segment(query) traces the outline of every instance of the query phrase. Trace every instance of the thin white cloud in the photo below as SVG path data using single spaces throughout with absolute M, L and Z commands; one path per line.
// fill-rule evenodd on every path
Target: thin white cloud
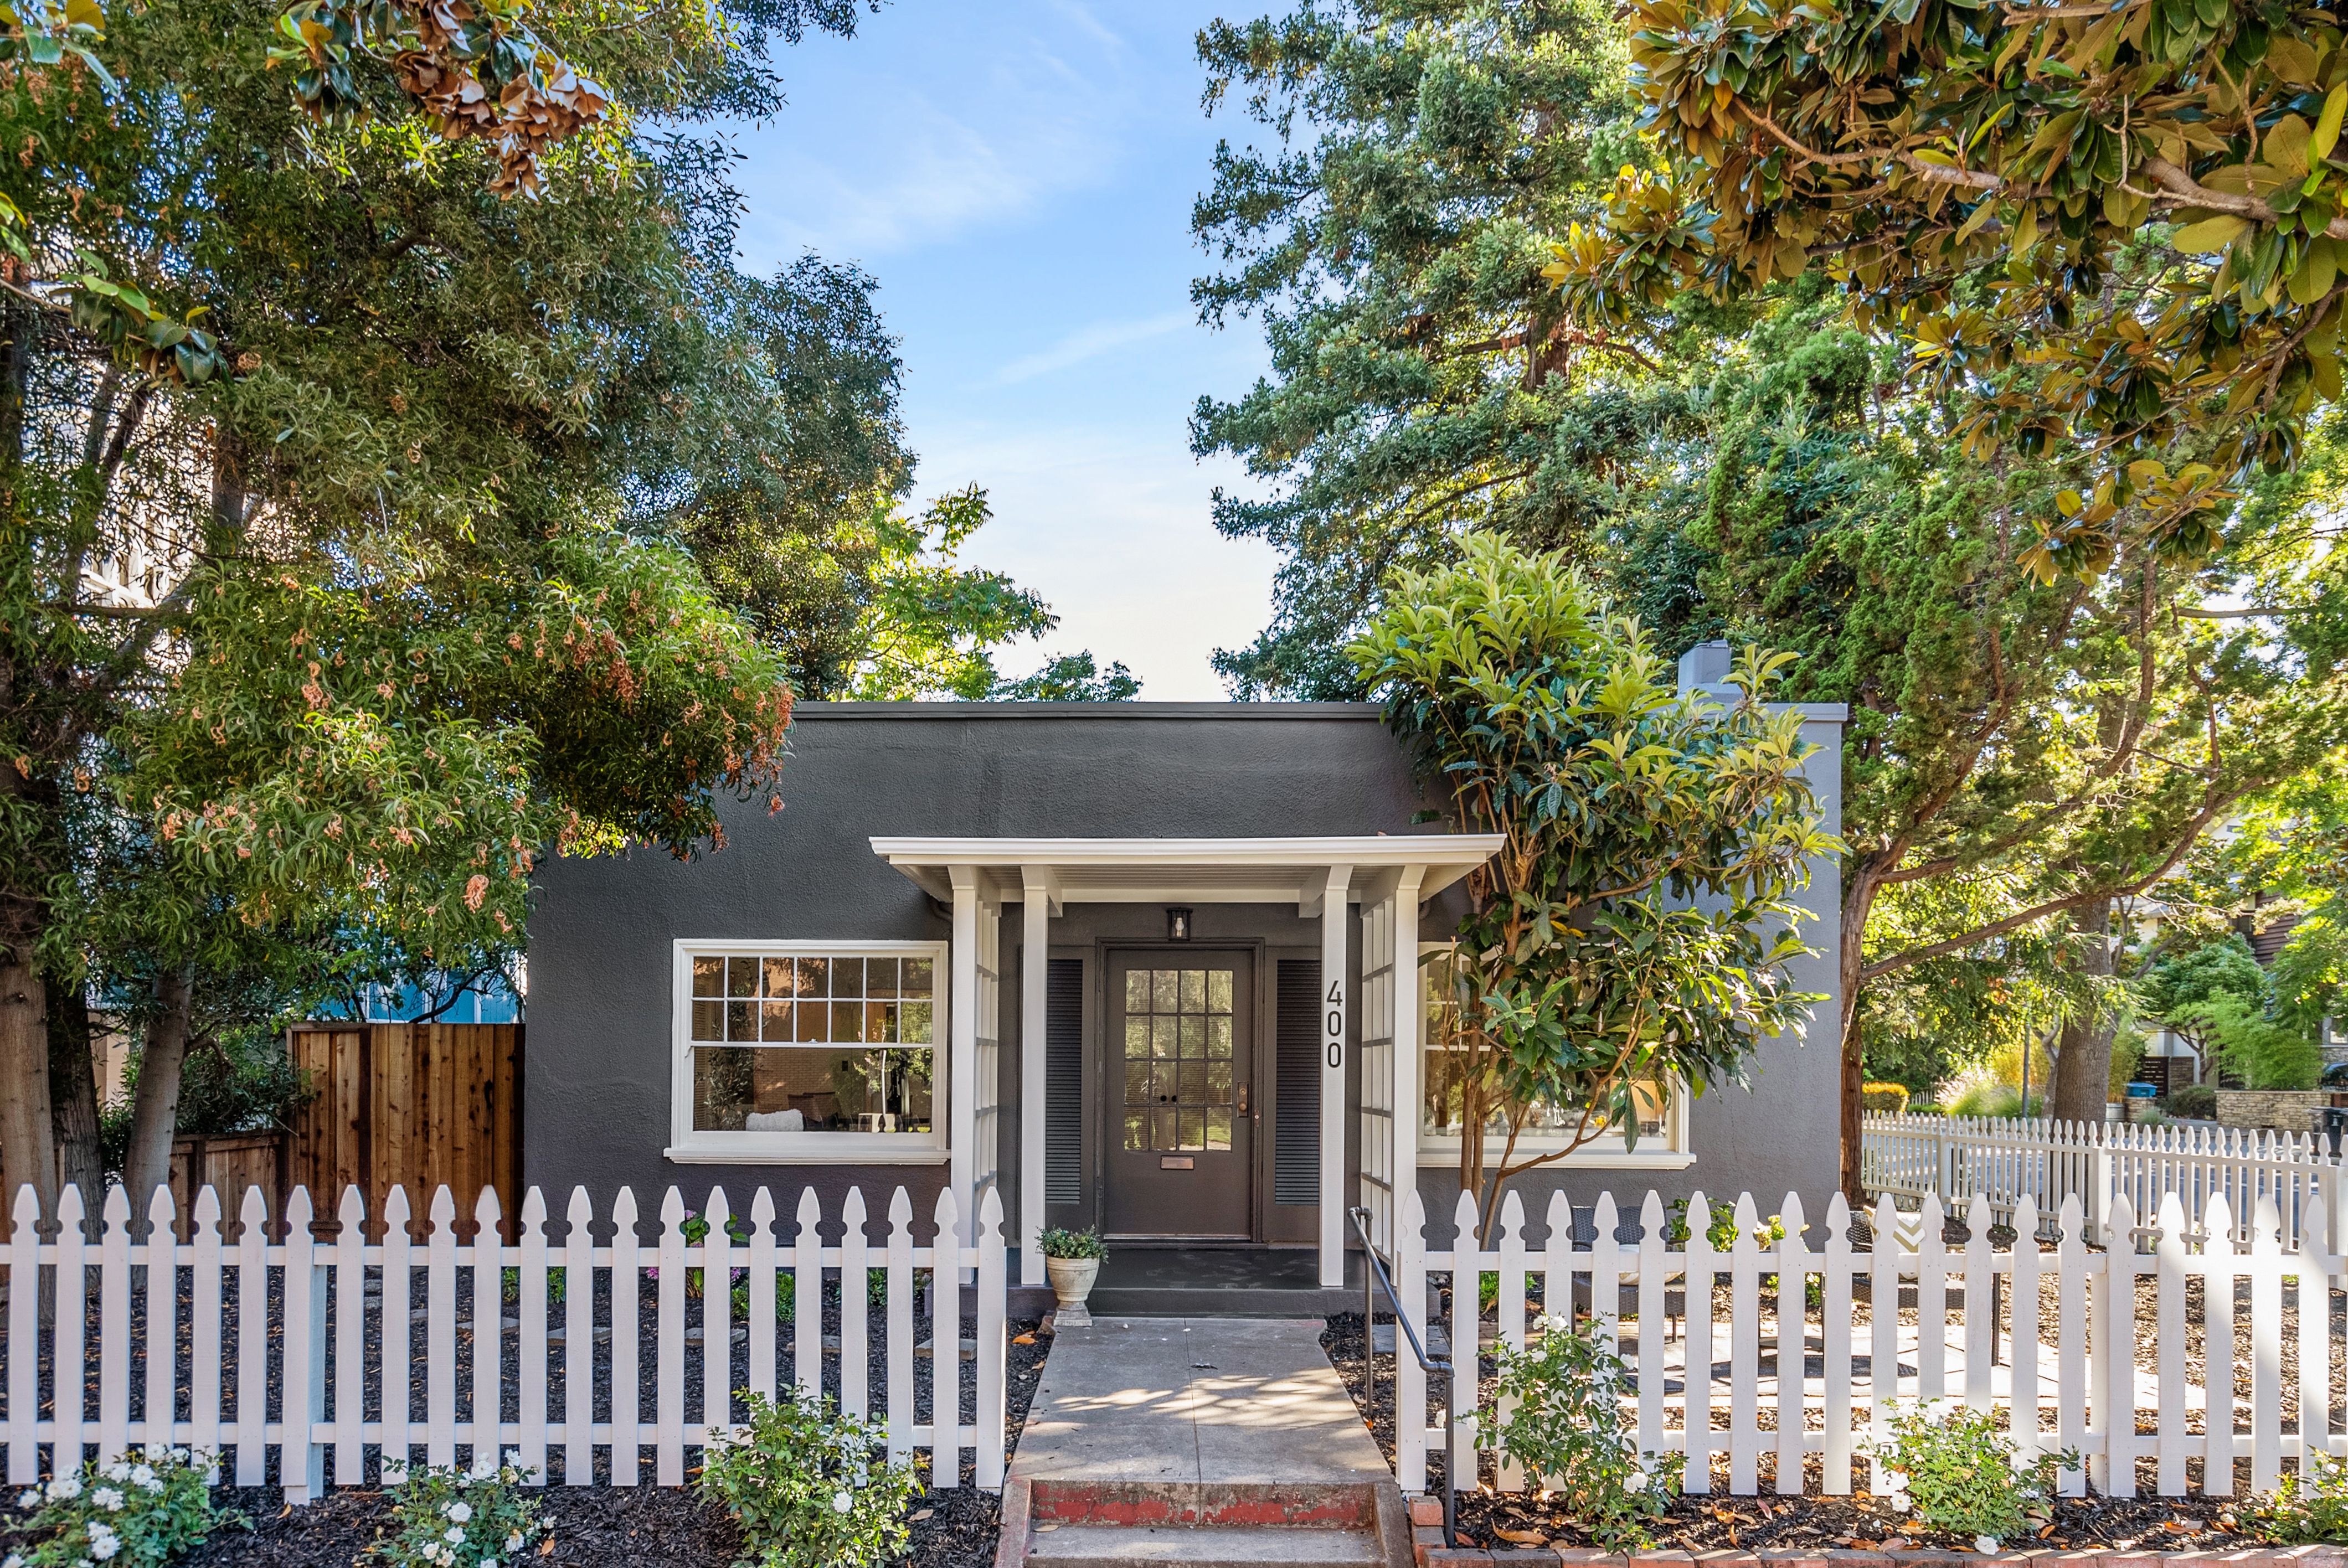
M 1092 323 L 1063 337 L 1050 346 L 1011 362 L 996 374 L 998 384 L 1014 384 L 1061 371 L 1104 354 L 1176 332 L 1189 324 L 1192 319 L 1188 312 L 1175 312 L 1137 320 Z

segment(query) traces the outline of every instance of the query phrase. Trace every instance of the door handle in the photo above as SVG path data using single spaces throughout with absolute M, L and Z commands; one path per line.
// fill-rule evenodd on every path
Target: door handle
M 1244 1116 L 1248 1112 L 1248 1086 L 1243 1083 L 1237 1087 L 1237 1112 Z

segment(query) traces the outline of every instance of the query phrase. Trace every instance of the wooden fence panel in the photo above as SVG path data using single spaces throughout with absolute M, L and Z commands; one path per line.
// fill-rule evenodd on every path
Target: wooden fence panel
M 290 1032 L 289 1053 L 317 1091 L 294 1125 L 283 1179 L 273 1191 L 276 1209 L 293 1184 L 321 1193 L 359 1187 L 370 1215 L 380 1215 L 393 1187 L 418 1195 L 446 1187 L 458 1194 L 497 1193 L 500 1235 L 512 1241 L 521 1203 L 520 1078 L 524 1037 L 521 1024 L 379 1024 L 304 1026 Z M 459 1204 L 459 1239 L 470 1242 L 476 1220 L 469 1202 Z M 410 1217 L 415 1239 L 423 1240 L 425 1217 L 420 1209 Z

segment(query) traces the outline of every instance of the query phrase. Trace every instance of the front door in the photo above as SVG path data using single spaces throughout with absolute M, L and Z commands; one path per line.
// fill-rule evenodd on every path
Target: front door
M 1251 1237 L 1251 957 L 1249 953 L 1179 950 L 1113 953 L 1110 959 L 1105 1229 L 1114 1236 L 1245 1239 Z

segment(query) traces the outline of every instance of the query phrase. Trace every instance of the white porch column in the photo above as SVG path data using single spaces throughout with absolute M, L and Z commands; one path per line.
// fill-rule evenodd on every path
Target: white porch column
M 1391 1016 L 1393 1020 L 1394 1106 L 1392 1122 L 1392 1204 L 1398 1226 L 1407 1198 L 1416 1192 L 1416 1180 L 1424 992 L 1419 966 L 1419 890 L 1426 872 L 1423 866 L 1406 866 L 1402 870 L 1394 893 L 1392 979 L 1395 989 Z
M 1046 1277 L 1038 1241 L 1045 1225 L 1046 1072 L 1047 981 L 1049 920 L 1055 894 L 1048 870 L 1023 866 L 1023 931 L 1021 995 L 1020 1210 L 1016 1241 L 1021 1252 L 1021 1284 L 1027 1286 L 1042 1285 Z
M 1322 1049 L 1319 1133 L 1319 1277 L 1323 1288 L 1343 1287 L 1347 1199 L 1345 1189 L 1345 1046 L 1349 1009 L 1346 985 L 1348 893 L 1354 869 L 1349 865 L 1329 867 L 1322 908 Z
M 978 1012 L 981 1002 L 978 978 L 980 906 L 980 873 L 974 867 L 950 867 L 953 892 L 951 944 L 949 961 L 949 1183 L 956 1197 L 959 1236 L 968 1245 L 976 1200 L 973 1184 L 976 1142 Z

